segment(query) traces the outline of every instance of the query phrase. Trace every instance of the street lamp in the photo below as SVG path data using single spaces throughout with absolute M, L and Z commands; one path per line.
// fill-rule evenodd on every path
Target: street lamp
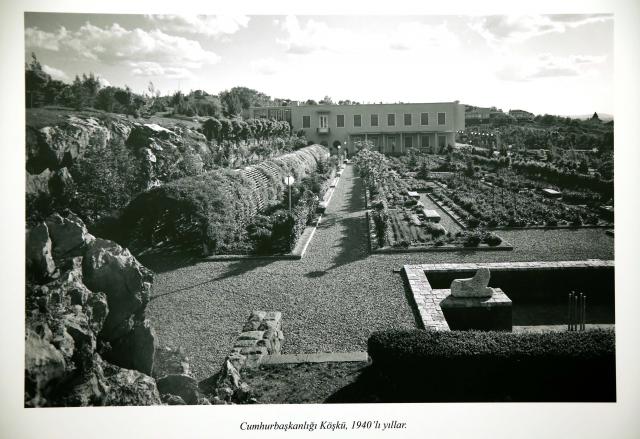
M 337 145 L 338 159 L 339 164 L 341 160 L 340 159 L 340 153 L 341 145 Z
M 291 188 L 295 180 L 294 181 L 294 177 L 289 175 L 289 176 L 284 177 L 284 183 L 288 186 L 289 202 L 289 213 L 291 213 L 292 206 L 291 205 Z

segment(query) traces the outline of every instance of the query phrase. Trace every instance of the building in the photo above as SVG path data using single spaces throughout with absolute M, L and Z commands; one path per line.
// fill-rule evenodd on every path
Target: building
M 505 114 L 501 110 L 494 107 L 486 108 L 488 107 L 471 107 L 473 108 L 468 108 L 465 114 L 465 120 L 472 123 L 485 123 L 499 115 Z
M 391 155 L 405 154 L 410 148 L 420 148 L 427 151 L 439 151 L 449 145 L 455 145 L 455 132 L 465 128 L 465 107 L 457 101 L 443 103 L 370 104 L 344 105 L 307 105 L 276 107 L 251 107 L 246 115 L 250 118 L 272 118 L 278 120 L 284 120 L 290 123 L 294 131 L 303 130 L 307 139 L 330 146 L 338 143 L 351 154 L 355 152 L 354 141 L 367 140 L 372 142 L 376 150 Z

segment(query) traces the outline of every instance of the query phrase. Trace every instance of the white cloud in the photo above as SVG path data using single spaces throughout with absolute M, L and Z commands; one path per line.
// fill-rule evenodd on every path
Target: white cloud
M 139 28 L 128 30 L 116 23 L 109 27 L 101 28 L 88 22 L 76 31 L 69 31 L 62 27 L 56 33 L 40 31 L 36 28 L 28 28 L 25 32 L 27 36 L 26 44 L 28 49 L 42 48 L 61 51 L 67 50 L 77 57 L 99 61 L 106 63 L 114 63 L 130 61 L 163 63 L 188 68 L 199 68 L 203 65 L 216 63 L 219 59 L 218 55 L 203 48 L 198 41 L 167 34 L 159 30 L 146 31 Z
M 44 72 L 50 75 L 53 79 L 63 81 L 67 81 L 69 80 L 69 76 L 63 71 L 59 69 L 46 65 L 42 65 L 42 68 Z
M 556 15 L 543 15 L 505 16 L 501 15 L 481 17 L 471 21 L 470 27 L 475 30 L 490 43 L 511 42 L 520 42 L 541 35 L 552 33 L 562 33 L 569 29 L 576 28 L 588 24 L 612 20 L 612 15 L 608 14 L 558 14 Z
M 447 28 L 446 24 L 432 25 L 416 22 L 403 23 L 393 28 L 371 31 L 355 30 L 330 26 L 323 22 L 311 19 L 302 24 L 296 16 L 288 16 L 283 20 L 274 21 L 285 33 L 285 37 L 277 39 L 277 42 L 285 46 L 287 52 L 298 55 L 324 51 L 334 53 L 340 53 L 357 52 L 360 56 L 365 52 L 372 54 L 378 53 L 384 49 L 389 49 L 401 51 L 408 50 L 423 50 L 427 49 L 440 51 L 459 47 L 459 38 Z
M 510 81 L 528 81 L 540 78 L 574 77 L 586 74 L 596 65 L 602 63 L 606 60 L 607 56 L 577 55 L 565 57 L 560 57 L 545 53 L 533 58 L 510 58 L 508 63 L 505 64 L 497 70 L 496 74 L 499 79 Z
M 136 76 L 149 77 L 163 77 L 169 79 L 187 79 L 195 77 L 192 72 L 185 68 L 179 67 L 167 67 L 155 62 L 130 62 L 129 64 L 132 69 L 131 73 Z
M 248 16 L 241 15 L 237 16 L 225 15 L 218 16 L 202 15 L 147 15 L 149 19 L 163 29 L 170 31 L 181 32 L 193 34 L 199 34 L 211 37 L 234 34 L 243 28 L 246 28 L 250 20 Z
M 255 60 L 250 63 L 251 68 L 256 72 L 266 75 L 272 75 L 276 73 L 284 67 L 281 64 L 273 58 L 263 58 L 261 59 Z
M 438 50 L 458 48 L 460 44 L 457 36 L 449 30 L 446 24 L 434 26 L 416 22 L 410 22 L 399 25 L 396 31 L 389 35 L 389 48 L 397 50 L 430 49 Z

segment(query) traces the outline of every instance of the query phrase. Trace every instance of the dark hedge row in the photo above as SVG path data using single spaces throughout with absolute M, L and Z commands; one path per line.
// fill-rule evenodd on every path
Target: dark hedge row
M 432 332 L 417 330 L 391 330 L 374 333 L 368 341 L 368 350 L 381 381 L 385 402 L 490 401 L 615 401 L 615 335 L 613 331 L 564 332 L 554 333 L 524 333 L 461 331 Z
M 282 178 L 292 174 L 298 182 L 313 173 L 319 162 L 327 159 L 328 151 L 317 144 L 288 154 L 270 159 L 252 167 L 241 170 L 218 169 L 198 176 L 179 179 L 147 192 L 132 201 L 125 211 L 123 217 L 123 226 L 132 231 L 128 244 L 135 248 L 146 248 L 165 242 L 172 242 L 184 246 L 202 249 L 205 254 L 223 253 L 230 248 L 236 248 L 239 243 L 246 241 L 247 227 L 259 212 L 280 203 L 287 189 Z

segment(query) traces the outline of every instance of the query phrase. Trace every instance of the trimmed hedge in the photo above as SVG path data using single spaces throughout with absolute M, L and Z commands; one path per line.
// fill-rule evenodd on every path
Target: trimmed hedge
M 292 174 L 297 182 L 314 172 L 318 163 L 328 157 L 328 151 L 320 145 L 313 145 L 260 163 L 242 170 L 219 169 L 196 176 L 179 179 L 144 193 L 130 203 L 123 215 L 123 225 L 134 232 L 128 244 L 134 247 L 147 247 L 159 242 L 174 242 L 184 246 L 204 248 L 204 254 L 219 253 L 246 241 L 247 227 L 258 213 L 280 203 L 287 190 L 282 178 Z M 133 245 L 133 237 L 138 245 Z
M 494 401 L 615 401 L 615 335 L 613 331 L 562 332 L 556 333 L 522 333 L 467 331 L 451 331 L 433 332 L 417 330 L 392 330 L 374 333 L 368 340 L 368 351 L 383 382 L 385 402 Z

